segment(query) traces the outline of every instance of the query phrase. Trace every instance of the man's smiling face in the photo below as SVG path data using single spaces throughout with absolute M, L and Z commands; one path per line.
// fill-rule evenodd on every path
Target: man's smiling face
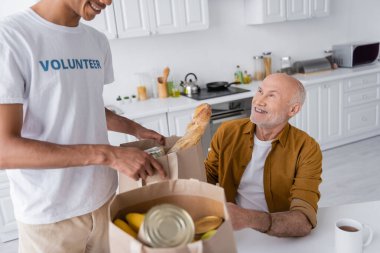
M 87 21 L 94 19 L 96 15 L 100 14 L 102 10 L 106 8 L 106 6 L 111 4 L 113 0 L 65 0 L 67 4 L 68 7 L 72 9 L 74 13 L 82 18 Z
M 252 107 L 250 119 L 254 123 L 258 126 L 266 128 L 272 128 L 285 123 L 292 115 L 291 111 L 292 109 L 291 100 L 294 93 L 296 92 L 295 87 L 290 81 L 289 79 L 281 75 L 273 75 L 266 78 L 259 87 L 252 101 Z

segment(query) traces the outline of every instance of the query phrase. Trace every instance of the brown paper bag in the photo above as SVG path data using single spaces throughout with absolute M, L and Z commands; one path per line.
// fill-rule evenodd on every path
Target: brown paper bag
M 191 179 L 189 180 L 180 179 L 165 181 L 149 185 L 116 195 L 109 208 L 110 219 L 109 226 L 110 247 L 111 253 L 165 253 L 233 253 L 237 252 L 231 222 L 226 208 L 224 190 L 217 186 Z M 191 216 L 195 220 L 208 215 L 215 215 L 223 217 L 224 221 L 214 236 L 207 240 L 197 241 L 184 246 L 173 248 L 151 248 L 143 244 L 126 233 L 112 223 L 117 218 L 125 219 L 126 214 L 132 212 L 146 213 L 153 206 L 164 203 L 174 204 L 186 210 Z
M 193 178 L 205 182 L 207 181 L 204 163 L 204 156 L 201 141 L 198 144 L 192 147 L 157 158 L 164 168 L 167 174 L 169 179 L 188 179 Z M 134 189 L 140 186 L 162 181 L 162 180 L 158 174 L 148 177 L 146 182 L 138 181 L 137 182 L 125 175 L 120 173 L 119 176 L 119 193 Z M 154 140 L 143 140 L 139 141 L 121 144 L 122 147 L 135 147 L 144 150 L 158 145 Z M 166 137 L 166 142 L 164 148 L 166 153 L 180 138 L 176 136 Z

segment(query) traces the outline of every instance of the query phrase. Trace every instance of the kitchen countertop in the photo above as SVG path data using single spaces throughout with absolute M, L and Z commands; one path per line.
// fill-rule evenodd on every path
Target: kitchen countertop
M 260 82 L 253 82 L 249 84 L 237 85 L 233 85 L 233 86 L 249 90 L 251 92 L 245 92 L 226 96 L 208 99 L 199 101 L 183 96 L 177 97 L 178 98 L 171 97 L 163 99 L 157 98 L 152 98 L 144 101 L 140 101 L 128 103 L 121 105 L 115 105 L 123 111 L 122 115 L 127 117 L 131 119 L 134 119 L 156 115 L 162 113 L 174 112 L 183 110 L 192 109 L 199 105 L 203 103 L 207 103 L 211 105 L 215 104 L 247 98 L 252 97 L 258 86 Z
M 305 87 L 311 84 L 323 82 L 336 80 L 337 79 L 348 78 L 359 75 L 366 74 L 374 73 L 380 71 L 380 63 L 376 63 L 360 66 L 353 68 L 339 68 L 335 70 L 331 70 L 306 74 L 296 74 L 292 76 L 296 78 L 302 82 Z
M 233 85 L 233 86 L 249 90 L 251 91 L 220 97 L 198 101 L 187 97 L 181 96 L 177 98 L 170 97 L 165 99 L 153 98 L 143 101 L 139 101 L 115 106 L 124 111 L 122 115 L 131 119 L 136 119 L 144 117 L 152 116 L 163 113 L 167 113 L 190 109 L 193 109 L 201 103 L 207 103 L 211 105 L 246 98 L 252 97 L 261 81 L 254 81 L 249 84 L 237 85 Z M 335 80 L 365 74 L 375 73 L 380 71 L 380 63 L 375 63 L 373 64 L 352 68 L 339 68 L 335 70 L 326 71 L 307 74 L 297 74 L 293 76 L 302 82 L 304 86 L 313 85 L 311 84 Z

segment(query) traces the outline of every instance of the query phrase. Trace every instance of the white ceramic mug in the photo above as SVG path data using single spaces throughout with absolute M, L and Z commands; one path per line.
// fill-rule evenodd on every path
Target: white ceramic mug
M 373 231 L 368 225 L 360 223 L 361 222 L 351 219 L 345 218 L 337 221 L 335 225 L 335 253 L 363 253 L 363 247 L 367 246 L 371 243 L 373 236 Z M 364 240 L 364 230 L 368 230 L 368 235 L 366 240 Z

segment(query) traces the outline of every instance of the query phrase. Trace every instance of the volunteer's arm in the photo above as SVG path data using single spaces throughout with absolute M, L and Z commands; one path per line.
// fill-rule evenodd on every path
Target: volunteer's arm
M 265 232 L 270 235 L 274 236 L 283 237 L 299 237 L 304 236 L 309 234 L 312 228 L 312 226 L 308 219 L 302 212 L 297 210 L 293 211 L 282 212 L 274 213 L 270 214 L 265 212 L 246 209 L 240 207 L 232 203 L 227 203 L 227 207 L 229 212 L 234 230 L 239 230 L 245 228 L 252 228 L 261 232 Z
M 27 168 L 41 169 L 71 167 L 90 165 L 105 165 L 117 170 L 137 180 L 139 178 L 146 178 L 146 174 L 153 174 L 153 170 L 157 170 L 163 177 L 165 173 L 161 165 L 152 157 L 139 149 L 114 147 L 109 145 L 91 145 L 87 144 L 79 145 L 62 145 L 25 138 L 21 136 L 21 132 L 23 121 L 23 108 L 22 104 L 0 104 L 0 169 Z
M 152 130 L 144 128 L 144 127 L 137 123 L 125 117 L 120 116 L 105 108 L 106 114 L 107 126 L 108 130 L 129 134 L 134 136 L 138 138 L 139 139 L 152 139 L 163 145 L 165 144 L 165 137 L 158 133 Z

